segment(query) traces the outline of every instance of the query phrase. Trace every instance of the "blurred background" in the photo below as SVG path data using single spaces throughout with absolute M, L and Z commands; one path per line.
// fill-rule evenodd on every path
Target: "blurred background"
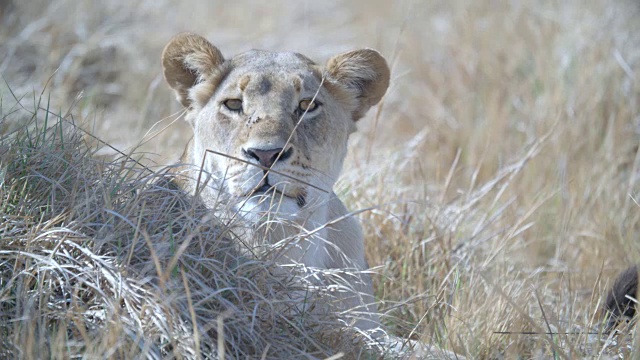
M 160 55 L 163 47 L 174 34 L 183 31 L 191 31 L 205 36 L 228 56 L 254 48 L 296 51 L 322 62 L 339 52 L 361 47 L 371 47 L 381 50 L 392 62 L 397 59 L 406 40 L 416 41 L 401 36 L 414 19 L 412 4 L 396 5 L 390 2 L 341 2 L 288 1 L 260 2 L 186 1 L 178 3 L 167 1 L 141 1 L 134 4 L 127 1 L 21 1 L 3 0 L 0 4 L 2 11 L 2 28 L 0 32 L 0 50 L 3 54 L 0 70 L 11 90 L 20 95 L 34 91 L 40 93 L 46 82 L 54 104 L 74 105 L 73 114 L 95 132 L 119 147 L 128 147 L 139 142 L 150 127 L 160 121 L 159 128 L 165 127 L 175 119 L 174 115 L 180 108 L 168 91 L 161 74 Z M 174 127 L 154 139 L 145 149 L 162 156 L 162 161 L 174 161 L 176 149 L 182 148 L 189 130 L 179 121 Z M 396 77 L 406 76 L 406 64 L 398 66 Z M 417 22 L 421 27 L 429 8 L 424 8 Z M 439 27 L 448 26 L 442 17 Z
M 381 121 L 362 120 L 361 129 L 376 133 L 375 140 L 399 144 L 419 131 L 429 131 L 435 145 L 453 138 L 449 134 L 463 132 L 458 144 L 447 144 L 451 151 L 470 141 L 499 146 L 505 135 L 527 142 L 560 117 L 582 118 L 582 112 L 591 115 L 597 101 L 636 101 L 637 89 L 638 37 L 638 1 L 542 2 L 514 1 L 308 1 L 274 1 L 267 3 L 252 1 L 140 1 L 135 4 L 125 1 L 1 0 L 0 71 L 6 83 L 17 96 L 41 92 L 46 83 L 53 103 L 65 112 L 72 105 L 74 117 L 119 147 L 133 146 L 158 120 L 160 129 L 173 121 L 179 108 L 162 80 L 159 60 L 162 48 L 176 32 L 190 31 L 202 34 L 229 56 L 252 48 L 298 51 L 320 62 L 339 52 L 366 46 L 380 50 L 393 66 L 393 81 L 382 108 Z M 153 140 L 145 149 L 173 160 L 174 149 L 182 147 L 187 129 L 181 122 Z M 3 95 L 6 109 L 11 99 Z
M 549 307 L 558 327 L 590 324 L 598 307 L 597 300 L 613 275 L 625 266 L 640 261 L 638 194 L 640 126 L 640 3 L 636 0 L 508 1 L 504 0 L 404 1 L 361 0 L 347 1 L 152 1 L 0 0 L 0 61 L 2 112 L 0 134 L 24 122 L 24 114 L 13 109 L 33 106 L 43 93 L 50 110 L 67 117 L 121 150 L 144 152 L 147 163 L 162 165 L 178 160 L 191 131 L 178 116 L 181 109 L 161 77 L 160 55 L 163 47 L 177 32 L 190 31 L 204 35 L 227 56 L 253 48 L 298 51 L 321 63 L 336 53 L 362 47 L 377 48 L 392 67 L 392 83 L 382 103 L 359 122 L 359 132 L 353 136 L 345 173 L 336 189 L 351 209 L 376 208 L 359 215 L 365 229 L 369 262 L 383 274 L 376 282 L 377 296 L 390 304 L 420 293 L 426 296 L 395 315 L 432 333 L 445 321 L 455 348 L 489 356 L 495 348 L 534 353 L 529 339 L 492 337 L 492 331 L 517 325 L 520 329 L 539 319 L 539 303 Z M 438 313 L 437 320 L 421 322 L 423 313 L 444 301 L 455 308 Z M 521 303 L 528 318 L 511 304 Z M 531 298 L 531 288 L 539 290 L 540 298 Z M 106 147 L 99 154 L 112 155 Z

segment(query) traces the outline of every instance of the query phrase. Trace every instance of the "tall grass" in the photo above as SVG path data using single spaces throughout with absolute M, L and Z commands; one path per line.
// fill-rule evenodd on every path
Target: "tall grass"
M 390 2 L 380 1 L 268 3 L 236 1 L 232 4 L 187 0 L 177 6 L 171 2 L 140 2 L 137 7 L 120 2 L 36 1 L 1 3 L 0 72 L 12 91 L 2 87 L 2 134 L 21 127 L 32 115 L 16 108 L 15 99 L 36 89 L 38 94 L 20 99 L 26 108 L 48 107 L 126 153 L 146 151 L 145 165 L 167 164 L 178 158 L 190 129 L 176 116 L 181 112 L 162 83 L 158 59 L 162 47 L 174 32 L 186 30 L 202 33 L 228 54 L 252 48 L 295 50 L 320 60 L 342 50 L 365 46 L 380 49 L 393 66 L 392 85 L 381 106 L 360 122 L 337 192 L 352 210 L 374 207 L 358 215 L 365 230 L 368 262 L 376 269 L 376 294 L 386 315 L 385 324 L 397 334 L 437 344 L 473 358 L 557 358 L 631 356 L 632 342 L 625 334 L 610 338 L 599 334 L 603 294 L 617 272 L 640 259 L 637 237 L 640 221 L 637 202 L 639 165 L 640 93 L 640 6 L 636 1 L 544 2 L 482 1 Z M 158 176 L 129 166 L 105 166 L 83 155 L 123 156 L 100 142 L 90 141 L 87 149 L 68 155 L 46 151 L 27 157 L 11 146 L 10 159 L 48 160 L 40 165 L 11 163 L 21 180 L 9 189 L 5 170 L 3 190 L 11 189 L 13 201 L 2 198 L 2 211 L 22 211 L 17 234 L 45 234 L 50 229 L 67 227 L 83 236 L 76 243 L 104 242 L 111 253 L 97 253 L 86 259 L 110 255 L 118 268 L 123 255 L 112 249 L 141 250 L 134 281 L 159 273 L 152 257 L 167 265 L 173 255 L 166 232 L 147 230 L 152 244 L 169 246 L 154 256 L 145 255 L 148 240 L 136 240 L 136 246 L 102 240 L 95 224 L 109 224 L 107 234 L 133 233 L 119 239 L 145 239 L 136 223 L 152 215 L 134 216 L 133 226 L 114 214 L 166 211 L 169 205 L 147 210 L 146 198 L 186 197 L 145 180 Z M 92 336 L 86 315 L 57 316 L 57 327 L 42 327 L 47 316 L 33 317 L 35 324 L 11 331 L 21 349 L 39 349 L 26 344 L 42 338 L 61 339 L 66 332 L 49 329 L 76 328 L 69 337 L 104 341 L 97 349 L 107 349 L 118 340 L 134 353 L 145 347 L 137 342 L 140 324 L 125 322 L 115 338 Z M 150 280 L 141 287 L 141 297 L 163 309 L 189 309 L 181 269 L 160 269 L 173 281 L 166 291 Z M 286 331 L 271 348 L 329 355 L 329 342 L 306 343 Z M 179 312 L 179 325 L 155 325 L 164 336 L 177 327 L 201 344 L 215 345 L 213 330 L 193 337 L 191 314 Z M 64 206 L 68 194 L 76 194 L 73 200 L 91 198 L 100 221 Z M 11 270 L 27 292 L 44 282 L 26 270 L 14 272 L 12 259 Z M 28 250 L 48 259 L 55 246 L 42 235 L 37 250 Z M 149 339 L 149 353 L 171 353 L 175 346 Z M 81 283 L 86 276 L 53 267 L 49 271 Z M 59 245 L 73 256 L 62 259 L 56 249 L 54 260 L 74 265 L 76 250 L 69 245 Z M 50 301 L 16 305 L 15 318 Z M 21 269 L 35 269 L 15 243 L 11 259 L 22 257 Z M 77 166 L 80 187 L 66 177 Z M 101 320 L 116 327 L 115 312 Z M 37 96 L 47 82 L 51 98 Z M 191 297 L 205 287 L 189 283 Z M 115 301 L 112 296 L 95 296 L 103 304 Z M 63 217 L 53 216 L 52 207 L 62 209 Z M 198 213 L 188 198 L 189 216 Z M 204 276 L 189 270 L 187 280 Z M 100 291 L 109 292 L 108 282 L 101 281 Z M 270 293 L 272 284 L 266 281 L 261 291 Z M 88 306 L 68 300 L 64 306 Z M 111 306 L 124 316 L 126 307 Z M 68 160 L 67 166 L 46 156 Z M 16 294 L 17 284 L 5 288 Z M 265 348 L 270 338 L 254 348 Z M 153 197 L 153 188 L 163 196 Z

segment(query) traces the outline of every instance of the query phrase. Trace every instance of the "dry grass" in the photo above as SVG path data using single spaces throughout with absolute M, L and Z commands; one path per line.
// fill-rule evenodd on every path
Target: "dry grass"
M 33 124 L 0 141 L 0 218 L 0 282 L 2 286 L 0 309 L 1 357 L 6 358 L 66 358 L 79 354 L 92 358 L 201 358 L 226 356 L 233 358 L 323 358 L 343 349 L 354 357 L 358 349 L 344 348 L 354 336 L 338 331 L 340 325 L 334 315 L 309 310 L 317 300 L 331 301 L 331 296 L 322 288 L 314 292 L 306 278 L 331 274 L 303 272 L 295 268 L 284 271 L 267 260 L 253 259 L 241 255 L 232 240 L 241 225 L 219 219 L 207 208 L 172 185 L 170 175 L 142 169 L 131 157 L 124 157 L 108 163 L 94 159 L 78 130 L 53 114 L 40 116 L 44 111 L 34 112 Z M 307 308 L 299 306 L 301 302 L 310 304 Z
M 376 208 L 358 215 L 365 230 L 368 262 L 377 269 L 376 290 L 389 328 L 399 335 L 420 338 L 474 358 L 569 358 L 630 355 L 633 344 L 621 335 L 613 343 L 598 335 L 599 309 L 612 276 L 640 258 L 637 233 L 640 226 L 637 198 L 640 160 L 640 6 L 637 1 L 572 1 L 535 3 L 498 1 L 403 2 L 363 1 L 319 3 L 310 1 L 261 3 L 237 0 L 231 5 L 189 0 L 172 10 L 170 1 L 141 1 L 135 7 L 123 1 L 4 1 L 0 1 L 0 71 L 8 86 L 2 86 L 2 134 L 20 127 L 32 114 L 16 105 L 10 90 L 21 98 L 27 110 L 38 102 L 126 152 L 146 153 L 145 164 L 168 164 L 179 156 L 190 131 L 175 115 L 180 109 L 162 82 L 158 58 L 162 47 L 172 34 L 186 29 L 203 34 L 228 53 L 257 48 L 297 50 L 319 60 L 344 49 L 366 46 L 380 49 L 393 65 L 393 83 L 382 105 L 359 124 L 360 132 L 353 137 L 345 172 L 336 189 L 350 209 Z M 189 256 L 180 257 L 176 269 L 166 269 L 173 253 L 162 227 L 147 230 L 147 241 L 136 221 L 163 214 L 150 203 L 188 197 L 150 185 L 148 172 L 125 174 L 132 166 L 100 165 L 85 154 L 120 156 L 110 148 L 91 141 L 85 151 L 36 149 L 40 155 L 15 157 L 33 147 L 15 147 L 10 151 L 17 187 L 3 185 L 0 210 L 16 217 L 2 223 L 2 320 L 14 354 L 84 352 L 105 354 L 105 349 L 116 349 L 115 358 L 144 353 L 172 353 L 177 347 L 163 340 L 186 334 L 205 352 L 216 347 L 214 325 L 194 339 L 190 307 L 200 319 L 214 319 L 229 305 L 242 312 L 242 302 L 211 299 L 192 307 L 187 302 L 214 288 L 215 281 L 238 281 L 227 273 L 226 246 L 184 250 L 211 261 L 197 266 Z M 307 351 L 320 358 L 331 353 L 329 342 L 308 342 L 287 326 L 279 337 L 236 316 L 223 323 L 249 356 L 259 358 L 269 343 L 268 357 Z M 286 289 L 286 280 L 257 278 L 253 301 L 265 307 Z M 167 322 L 141 322 L 143 303 L 120 304 L 122 289 L 113 276 L 122 276 L 132 296 L 164 316 Z M 208 244 L 226 244 L 219 235 L 225 227 L 203 230 Z M 191 227 L 204 216 L 187 198 Z M 102 275 L 77 271 L 86 266 L 109 269 Z M 255 344 L 244 348 L 250 329 L 259 329 Z M 500 334 L 496 331 L 558 333 L 554 335 Z M 252 263 L 246 271 L 259 275 L 266 264 Z M 59 291 L 37 295 L 46 285 Z M 39 96 L 46 82 L 51 98 Z M 8 230 L 18 239 L 5 245 Z M 96 335 L 108 323 L 109 336 Z M 182 273 L 191 291 L 187 297 Z M 161 271 L 148 259 L 156 257 Z M 69 283 L 51 282 L 56 277 Z

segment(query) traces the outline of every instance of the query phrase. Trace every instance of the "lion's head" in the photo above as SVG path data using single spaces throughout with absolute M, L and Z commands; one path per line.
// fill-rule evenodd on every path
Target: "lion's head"
M 272 207 L 275 199 L 280 213 L 299 214 L 302 209 L 311 209 L 325 201 L 340 173 L 346 152 L 348 136 L 355 130 L 355 122 L 383 97 L 389 83 L 389 69 L 385 60 L 378 52 L 368 49 L 357 50 L 334 56 L 323 66 L 298 53 L 253 50 L 225 59 L 218 49 L 201 36 L 184 32 L 173 38 L 164 50 L 162 58 L 165 78 L 187 110 L 186 119 L 194 129 L 190 162 L 197 165 L 203 164 L 203 170 L 212 175 L 214 182 L 228 194 L 247 199 L 250 204 L 263 210 Z

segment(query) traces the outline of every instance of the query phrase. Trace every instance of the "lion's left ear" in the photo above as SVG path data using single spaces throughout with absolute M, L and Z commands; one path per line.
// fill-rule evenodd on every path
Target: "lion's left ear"
M 184 107 L 189 107 L 193 99 L 189 95 L 189 90 L 199 82 L 206 80 L 223 64 L 224 60 L 223 56 L 219 50 L 203 37 L 195 34 L 185 32 L 179 34 L 172 38 L 165 48 L 162 55 L 162 63 L 164 76 L 167 82 L 174 90 L 178 99 Z
M 370 107 L 378 103 L 385 93 L 389 85 L 390 71 L 386 61 L 380 53 L 371 49 L 362 49 L 340 54 L 330 59 L 327 63 L 326 68 L 328 77 L 332 80 L 342 85 L 354 98 L 356 102 L 356 107 L 353 112 L 353 119 L 356 120 L 360 119 Z

